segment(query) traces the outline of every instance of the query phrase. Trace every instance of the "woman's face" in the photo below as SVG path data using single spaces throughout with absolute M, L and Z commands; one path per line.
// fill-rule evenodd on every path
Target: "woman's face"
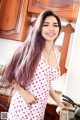
M 42 27 L 42 31 L 41 32 L 44 39 L 48 41 L 54 41 L 55 39 L 56 38 L 57 38 L 59 32 L 59 28 L 58 23 L 56 18 L 52 16 L 47 16 L 49 17 L 46 17 L 43 23 Z

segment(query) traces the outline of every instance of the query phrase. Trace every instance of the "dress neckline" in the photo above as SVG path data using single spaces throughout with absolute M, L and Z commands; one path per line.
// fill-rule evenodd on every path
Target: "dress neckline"
M 53 46 L 54 51 L 57 62 L 57 67 L 56 68 L 51 66 L 51 65 L 44 61 L 44 60 L 43 51 L 41 55 L 41 60 L 52 69 L 54 70 L 58 70 L 59 69 L 59 65 L 57 57 L 57 52 L 55 47 Z

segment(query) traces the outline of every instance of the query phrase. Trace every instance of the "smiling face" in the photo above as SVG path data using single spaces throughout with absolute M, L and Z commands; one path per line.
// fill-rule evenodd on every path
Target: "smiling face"
M 43 23 L 42 27 L 42 31 L 41 32 L 44 39 L 48 41 L 54 41 L 57 37 L 59 32 L 59 28 L 58 23 L 56 18 L 52 16 L 47 16 L 49 17 L 46 17 Z

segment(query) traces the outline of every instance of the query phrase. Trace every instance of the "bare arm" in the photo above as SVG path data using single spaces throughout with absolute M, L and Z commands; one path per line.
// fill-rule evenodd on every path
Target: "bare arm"
M 64 105 L 58 97 L 56 93 L 55 92 L 51 86 L 50 93 L 50 95 L 55 102 L 57 103 L 61 111 L 64 107 Z M 59 110 L 58 112 L 60 112 Z
M 19 92 L 19 93 L 23 98 L 26 103 L 26 104 L 31 105 L 37 103 L 37 99 L 34 95 L 27 91 L 22 87 L 15 82 L 13 83 L 12 84 L 12 88 L 13 86 L 15 90 Z

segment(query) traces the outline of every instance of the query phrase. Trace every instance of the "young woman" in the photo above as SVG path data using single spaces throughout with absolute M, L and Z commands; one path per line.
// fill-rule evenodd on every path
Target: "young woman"
M 51 97 L 56 101 L 60 108 L 61 109 L 65 108 L 64 107 L 64 106 L 61 101 L 60 101 L 56 95 L 56 94 L 51 86 L 51 81 L 56 79 L 60 76 L 59 61 L 59 52 L 57 48 L 54 45 L 55 42 L 60 33 L 61 29 L 61 23 L 59 18 L 50 10 L 46 10 L 40 14 L 33 28 L 30 32 L 26 40 L 21 47 L 18 48 L 14 54 L 8 65 L 6 65 L 3 76 L 3 80 L 5 84 L 5 86 L 10 87 L 10 86 L 14 88 L 16 91 L 12 97 L 8 113 L 8 120 L 44 120 L 44 115 L 46 107 L 48 95 L 50 94 Z

